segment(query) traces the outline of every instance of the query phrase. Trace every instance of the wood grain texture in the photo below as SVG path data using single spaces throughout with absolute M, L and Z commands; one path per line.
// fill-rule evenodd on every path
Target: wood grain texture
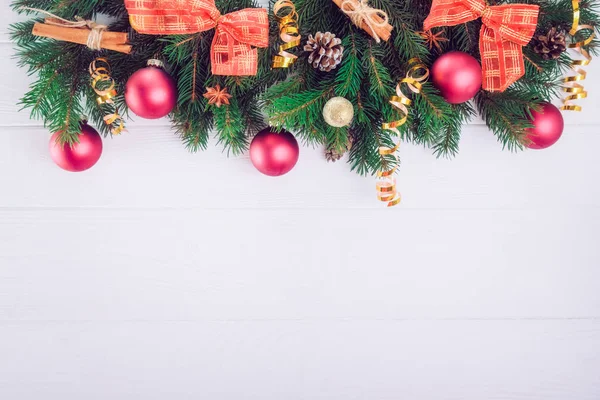
M 2 324 L 0 351 L 13 362 L 9 365 L 0 362 L 0 388 L 7 399 L 88 399 L 92 400 L 141 398 L 150 400 L 211 398 L 216 399 L 278 400 L 333 399 L 368 400 L 372 399 L 393 400 L 400 398 L 452 400 L 476 399 L 545 400 L 596 400 L 600 397 L 599 358 L 589 350 L 600 347 L 600 321 L 249 321 L 193 322 L 115 321 L 117 322 Z
M 276 179 L 259 176 L 246 156 L 228 158 L 212 141 L 207 152 L 189 155 L 164 121 L 136 121 L 125 136 L 104 140 L 105 151 L 98 165 L 84 174 L 67 173 L 53 166 L 48 154 L 49 133 L 16 105 L 30 81 L 10 57 L 1 57 L 0 69 L 8 79 L 0 79 L 0 400 L 103 400 L 107 399 L 316 400 L 596 400 L 600 398 L 600 249 L 597 245 L 600 220 L 597 150 L 600 146 L 596 116 L 600 78 L 600 63 L 593 62 L 589 72 L 590 98 L 583 101 L 584 113 L 567 113 L 565 133 L 559 144 L 545 151 L 503 152 L 493 135 L 479 122 L 465 128 L 459 156 L 454 160 L 436 160 L 427 149 L 404 144 L 399 182 L 404 204 L 389 211 L 375 201 L 374 179 L 355 176 L 344 162 L 327 164 L 320 149 L 302 148 L 299 164 L 289 175 Z M 5 2 L 0 5 L 0 23 L 3 27 L 16 20 Z M 6 33 L 0 33 L 0 53 L 11 53 Z
M 351 210 L 142 210 L 136 209 L 0 210 L 0 258 L 4 266 L 0 274 L 0 321 L 168 320 L 321 319 L 512 318 L 600 318 L 600 299 L 597 295 L 600 272 L 597 268 L 600 250 L 595 246 L 600 210 L 582 210 L 574 208 L 547 218 L 530 210 L 489 211 L 465 210 L 407 210 L 393 220 L 411 229 L 400 229 L 382 246 L 382 234 L 376 220 L 386 217 L 386 210 L 357 210 L 351 218 Z M 361 237 L 353 240 L 350 232 Z

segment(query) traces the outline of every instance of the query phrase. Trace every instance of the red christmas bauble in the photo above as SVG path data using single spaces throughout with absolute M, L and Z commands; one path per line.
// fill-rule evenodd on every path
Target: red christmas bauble
M 549 103 L 545 103 L 540 112 L 532 111 L 533 120 L 531 121 L 535 127 L 527 129 L 527 136 L 528 142 L 526 146 L 531 149 L 544 149 L 551 146 L 558 141 L 562 134 L 564 129 L 564 120 L 562 114 L 558 108 Z
M 289 132 L 285 131 L 278 132 L 272 128 L 267 128 L 256 135 L 250 146 L 250 157 L 253 164 L 261 173 L 270 176 L 280 176 L 289 172 L 296 164 L 299 158 L 299 148 L 298 143 L 294 136 Z
M 168 73 L 161 68 L 153 66 L 149 66 L 135 72 L 129 79 L 126 85 L 125 92 L 125 100 L 128 107 L 137 115 L 143 118 L 150 119 L 157 119 L 167 116 L 174 109 L 177 99 L 177 90 L 175 82 Z
M 439 89 L 441 94 L 448 103 L 455 104 L 463 103 L 472 99 L 481 88 L 482 82 L 482 71 L 481 66 L 475 58 L 466 53 L 455 51 L 444 54 L 433 63 L 431 70 L 432 81 L 435 87 Z
M 79 142 L 72 145 L 67 144 L 61 145 L 57 143 L 57 139 L 61 132 L 58 132 L 52 135 L 49 145 L 50 155 L 53 161 L 61 168 L 67 171 L 74 172 L 82 172 L 94 166 L 101 156 L 103 148 L 103 143 L 99 134 L 95 129 L 85 123 L 82 127 L 81 132 L 78 138 Z

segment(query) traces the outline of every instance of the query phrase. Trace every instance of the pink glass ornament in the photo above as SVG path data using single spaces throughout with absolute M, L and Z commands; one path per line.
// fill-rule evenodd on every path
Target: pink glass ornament
M 272 128 L 267 128 L 256 135 L 250 146 L 250 157 L 253 164 L 261 173 L 270 176 L 280 176 L 289 172 L 296 164 L 299 158 L 299 147 L 296 139 L 290 132 L 284 131 L 279 133 Z

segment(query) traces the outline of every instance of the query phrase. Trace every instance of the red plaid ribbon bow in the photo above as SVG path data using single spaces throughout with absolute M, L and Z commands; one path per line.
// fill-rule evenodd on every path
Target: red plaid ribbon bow
M 133 28 L 140 33 L 157 35 L 190 34 L 201 32 L 216 28 L 211 50 L 211 66 L 213 75 L 233 75 L 237 76 L 256 75 L 258 60 L 257 50 L 251 46 L 268 47 L 269 27 L 267 9 L 249 8 L 222 15 L 216 7 L 214 0 L 125 0 L 125 4 L 130 16 L 130 21 Z
M 524 4 L 508 4 L 496 6 L 488 6 L 484 0 L 433 0 L 430 14 L 424 22 L 424 29 L 428 30 L 434 27 L 458 25 L 481 17 L 483 23 L 480 34 L 480 51 L 482 60 L 483 82 L 483 89 L 491 91 L 503 91 L 525 74 L 522 46 L 528 45 L 536 29 L 539 11 L 539 6 Z

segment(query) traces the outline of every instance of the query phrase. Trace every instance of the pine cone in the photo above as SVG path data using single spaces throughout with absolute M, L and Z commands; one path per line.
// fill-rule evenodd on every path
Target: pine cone
M 562 53 L 566 50 L 566 43 L 565 32 L 557 29 L 556 27 L 552 27 L 546 35 L 538 35 L 533 38 L 532 43 L 534 51 L 538 54 L 545 60 L 558 59 Z
M 319 68 L 321 71 L 328 72 L 337 67 L 341 63 L 343 56 L 344 48 L 341 44 L 342 40 L 336 37 L 336 35 L 329 32 L 326 33 L 318 32 L 315 36 L 309 35 L 308 41 L 304 47 L 304 50 L 311 53 L 308 58 L 308 62 L 313 65 L 314 68 Z
M 348 134 L 348 140 L 343 150 L 338 149 L 330 147 L 325 150 L 325 157 L 328 162 L 334 162 L 339 160 L 349 151 L 350 151 L 353 145 L 354 141 L 352 134 Z

